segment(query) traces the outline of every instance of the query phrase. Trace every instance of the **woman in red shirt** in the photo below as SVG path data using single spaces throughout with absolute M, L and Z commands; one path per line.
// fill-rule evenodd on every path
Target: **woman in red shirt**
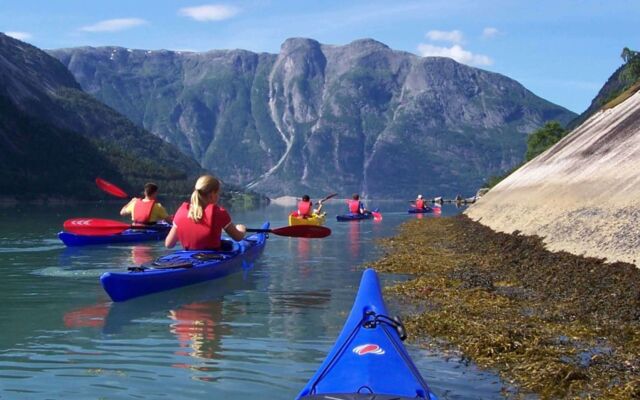
M 240 224 L 232 224 L 230 215 L 225 209 L 217 205 L 219 199 L 220 181 L 209 175 L 204 175 L 197 180 L 194 191 L 191 196 L 191 203 L 183 203 L 175 214 L 173 221 L 173 226 L 165 240 L 165 246 L 172 249 L 179 240 L 184 250 L 221 250 L 221 233 L 223 229 L 232 239 L 238 241 L 243 239 L 247 228 Z

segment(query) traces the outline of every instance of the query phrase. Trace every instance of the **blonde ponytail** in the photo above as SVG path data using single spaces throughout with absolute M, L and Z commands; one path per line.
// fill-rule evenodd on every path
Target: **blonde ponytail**
M 189 212 L 188 213 L 188 218 L 197 223 L 202 219 L 203 215 L 204 209 L 210 202 L 208 199 L 211 193 L 218 193 L 220 186 L 219 180 L 210 175 L 203 175 L 196 181 L 195 188 L 191 196 Z

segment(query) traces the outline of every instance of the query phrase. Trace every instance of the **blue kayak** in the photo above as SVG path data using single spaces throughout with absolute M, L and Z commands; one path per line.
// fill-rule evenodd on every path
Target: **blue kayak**
M 372 269 L 366 269 L 363 275 L 353 307 L 341 332 L 324 362 L 296 399 L 328 399 L 361 400 L 422 399 L 437 400 L 415 366 L 402 343 L 406 336 L 403 325 L 398 318 L 390 318 L 385 306 L 376 272 Z
M 147 229 L 128 229 L 118 234 L 107 235 L 103 236 L 87 235 L 80 235 L 68 232 L 62 231 L 58 233 L 59 239 L 67 246 L 77 246 L 120 243 L 134 243 L 138 242 L 163 240 L 168 234 L 172 226 L 171 224 L 163 223 L 159 223 Z
M 258 256 L 265 245 L 267 233 L 255 233 L 238 242 L 225 239 L 226 249 L 222 251 L 209 250 L 203 251 L 177 251 L 162 257 L 151 263 L 129 268 L 128 272 L 105 272 L 100 278 L 103 288 L 114 302 L 118 302 L 149 294 L 172 289 L 197 283 L 222 277 L 234 272 L 242 270 L 243 265 L 249 263 Z M 269 229 L 269 222 L 263 224 L 262 229 Z
M 336 216 L 337 221 L 343 222 L 346 221 L 363 220 L 372 219 L 374 218 L 373 214 L 370 212 L 368 213 L 363 214 L 355 213 L 350 213 L 339 215 Z M 374 212 L 378 212 L 379 210 L 377 207 L 374 211 Z
M 408 213 L 414 214 L 425 213 L 430 213 L 434 212 L 433 208 L 428 206 L 425 208 L 415 208 L 415 207 L 408 209 Z

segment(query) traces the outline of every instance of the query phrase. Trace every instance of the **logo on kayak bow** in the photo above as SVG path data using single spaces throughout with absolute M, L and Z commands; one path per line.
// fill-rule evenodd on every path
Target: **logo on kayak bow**
M 375 344 L 366 344 L 355 347 L 352 351 L 357 355 L 362 356 L 368 354 L 382 355 L 386 353 L 385 352 L 379 345 Z

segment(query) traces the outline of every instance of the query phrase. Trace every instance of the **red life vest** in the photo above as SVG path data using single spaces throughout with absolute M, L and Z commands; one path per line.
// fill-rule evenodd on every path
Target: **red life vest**
M 349 200 L 348 203 L 349 210 L 350 212 L 355 214 L 360 213 L 360 201 L 358 200 Z
M 178 226 L 177 233 L 178 239 L 185 250 L 196 250 L 219 249 L 221 245 L 221 235 L 222 229 L 228 225 L 232 220 L 226 210 L 216 205 L 209 204 L 204 210 L 202 219 L 197 223 L 188 218 L 188 213 L 190 204 L 185 202 L 181 206 L 176 213 L 174 219 L 174 224 Z
M 417 199 L 415 203 L 415 207 L 418 209 L 423 209 L 424 207 L 424 200 L 422 199 Z
M 310 217 L 312 213 L 312 202 L 310 201 L 302 201 L 298 202 L 298 216 L 303 217 Z
M 133 222 L 137 224 L 148 224 L 149 222 L 153 207 L 157 201 L 153 200 L 147 201 L 143 201 L 143 199 L 137 198 L 134 204 L 133 213 Z

